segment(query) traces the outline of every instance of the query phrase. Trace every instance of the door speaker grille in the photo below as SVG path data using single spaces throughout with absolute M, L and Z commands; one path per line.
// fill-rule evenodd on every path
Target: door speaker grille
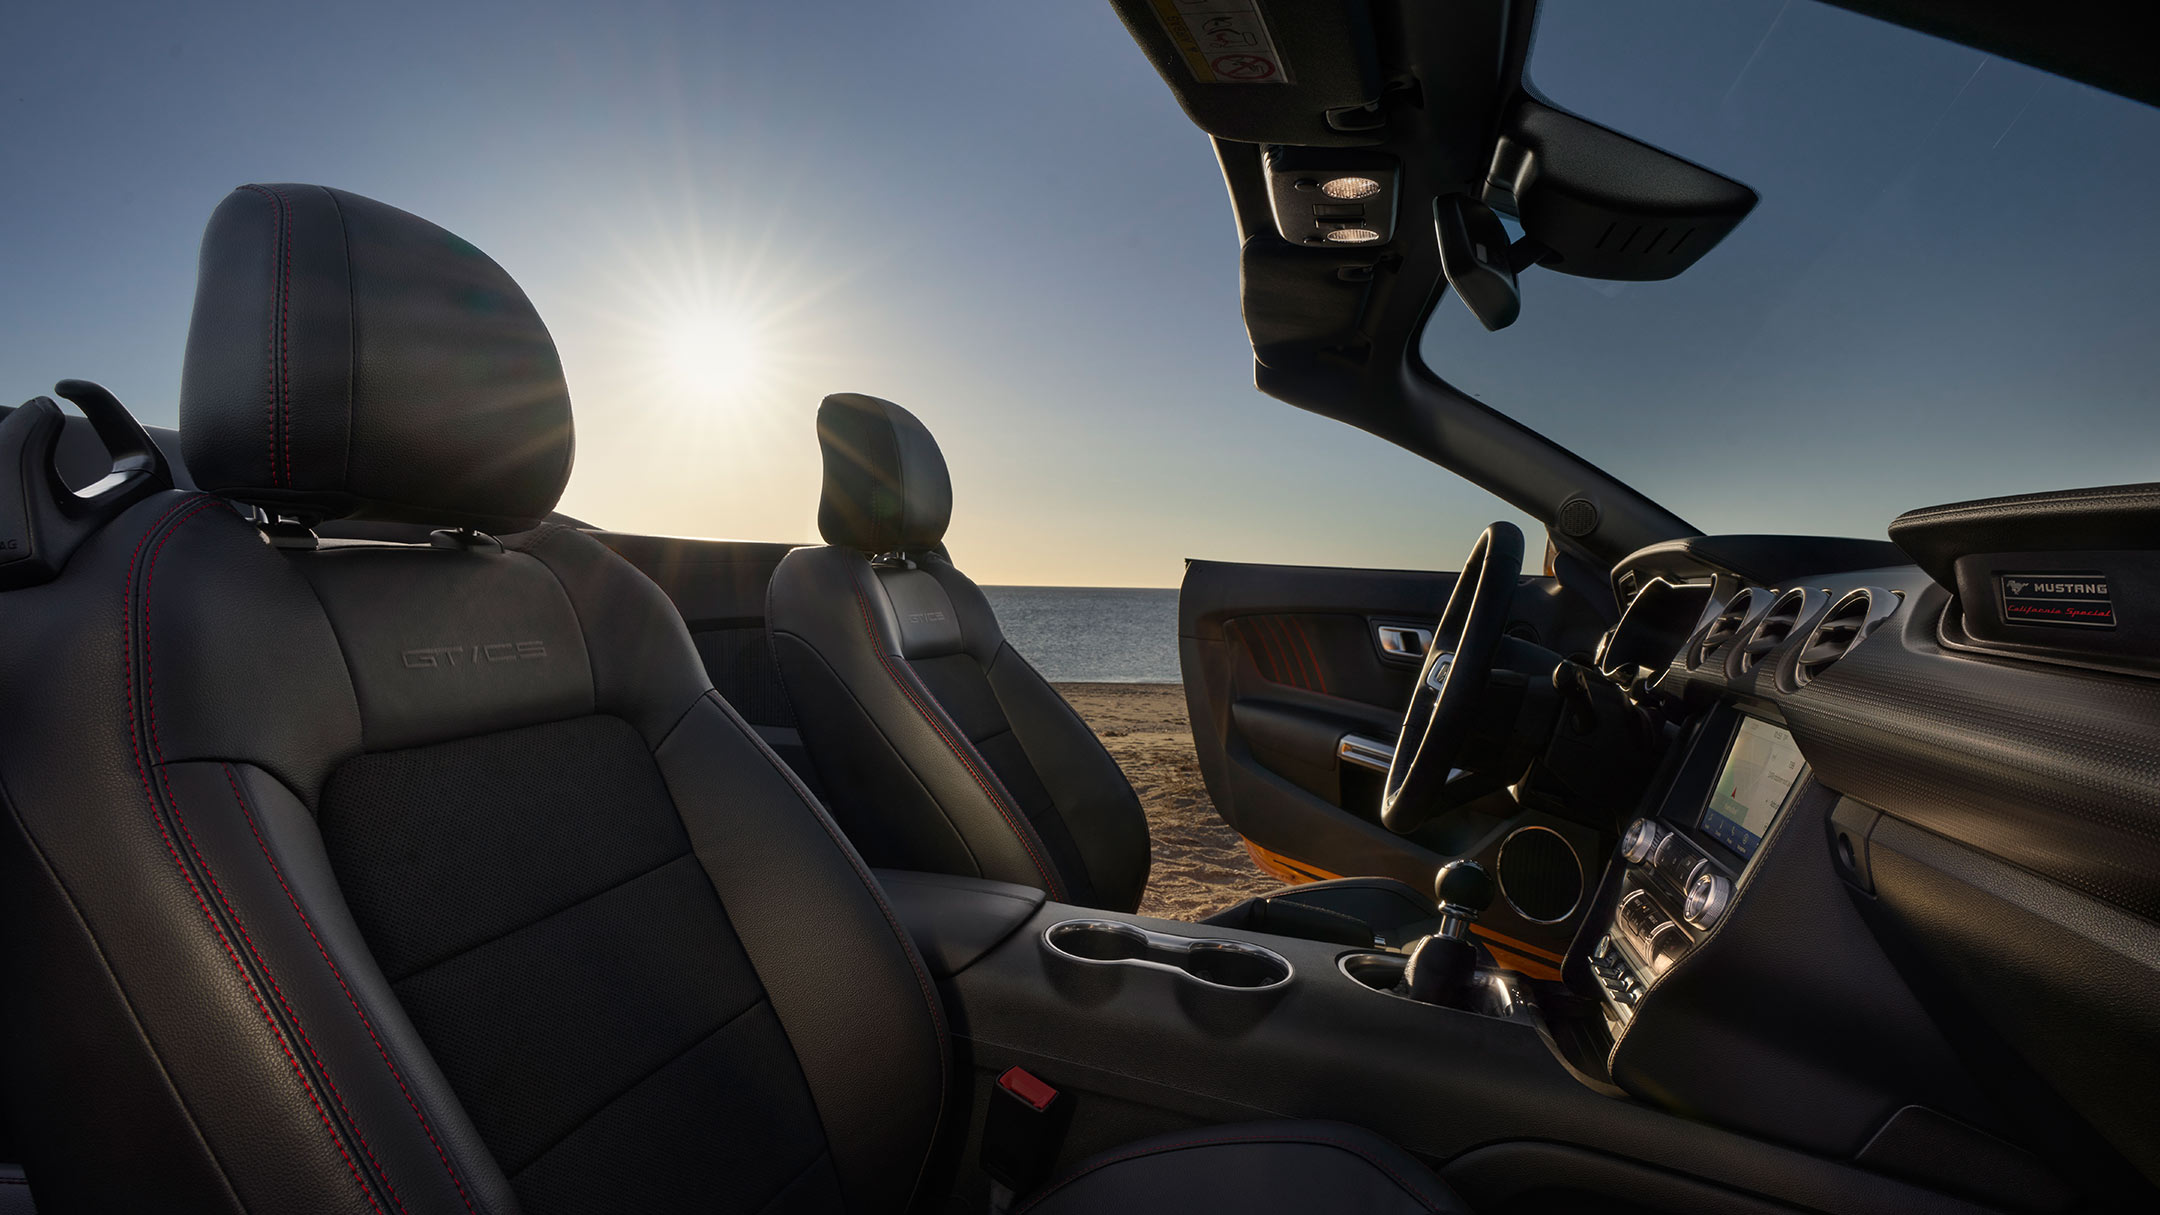
M 1584 889 L 1582 868 L 1574 850 L 1562 836 L 1547 827 L 1533 826 L 1517 829 L 1503 842 L 1495 864 L 1500 892 L 1514 910 L 1525 919 L 1540 924 L 1559 923 L 1569 918 L 1579 905 Z

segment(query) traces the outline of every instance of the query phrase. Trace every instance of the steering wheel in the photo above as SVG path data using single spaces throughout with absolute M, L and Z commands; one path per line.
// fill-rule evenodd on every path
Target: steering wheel
M 1380 816 L 1387 827 L 1400 834 L 1409 834 L 1442 812 L 1497 789 L 1495 780 L 1457 771 L 1455 765 L 1474 726 L 1473 718 L 1502 640 L 1524 561 L 1524 534 L 1512 523 L 1498 520 L 1481 533 L 1463 566 L 1436 627 L 1405 713 L 1383 791 Z

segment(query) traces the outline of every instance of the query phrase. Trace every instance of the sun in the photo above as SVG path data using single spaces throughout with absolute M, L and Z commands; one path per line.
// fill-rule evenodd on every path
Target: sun
M 671 394 L 686 403 L 738 401 L 759 395 L 774 374 L 773 335 L 755 318 L 731 309 L 695 308 L 668 319 L 657 328 L 654 354 L 658 372 Z
M 810 446 L 810 420 L 822 395 L 835 390 L 834 345 L 848 329 L 847 288 L 856 270 L 828 268 L 809 250 L 718 219 L 732 212 L 720 202 L 686 199 L 680 209 L 657 207 L 634 224 L 617 215 L 594 223 L 604 237 L 585 250 L 575 293 L 558 312 L 569 319 L 557 335 L 581 401 L 601 402 L 590 430 L 595 454 L 603 443 L 616 445 L 658 485 L 741 452 L 797 451 Z

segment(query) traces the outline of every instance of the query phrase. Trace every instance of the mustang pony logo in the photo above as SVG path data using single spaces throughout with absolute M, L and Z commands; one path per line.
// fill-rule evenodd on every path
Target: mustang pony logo
M 529 641 L 434 647 L 407 650 L 402 653 L 403 666 L 413 669 L 435 669 L 465 665 L 473 666 L 547 659 L 547 650 L 543 641 Z
M 2030 584 L 2021 580 L 2012 579 L 2006 581 L 2005 585 L 2009 593 L 2013 595 L 2023 595 L 2028 588 Z

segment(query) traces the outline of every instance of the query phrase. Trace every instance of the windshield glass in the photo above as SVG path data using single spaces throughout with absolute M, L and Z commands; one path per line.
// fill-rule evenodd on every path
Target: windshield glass
M 2160 306 L 2153 281 L 2160 266 L 2160 111 L 2046 73 L 1807 0 L 1544 0 L 1528 72 L 1533 87 L 1556 104 L 1752 186 L 1762 202 L 1723 243 L 1680 277 L 1663 282 L 1605 283 L 1537 268 L 1523 273 L 1521 320 L 1490 334 L 1452 297 L 1439 303 L 1420 345 L 1428 366 L 1453 385 L 1547 435 L 1707 530 L 1877 535 L 1900 510 L 1956 499 L 2160 478 Z

